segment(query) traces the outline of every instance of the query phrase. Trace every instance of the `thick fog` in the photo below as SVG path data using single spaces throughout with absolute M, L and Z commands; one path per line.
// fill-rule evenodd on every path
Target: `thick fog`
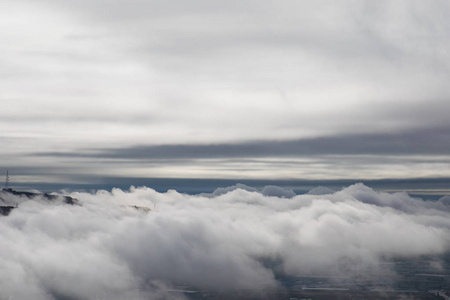
M 19 203 L 9 215 L 0 217 L 0 299 L 160 299 L 165 295 L 182 298 L 184 294 L 172 292 L 181 289 L 187 289 L 217 292 L 244 290 L 265 294 L 280 288 L 277 277 L 300 275 L 323 275 L 365 278 L 394 278 L 396 273 L 385 264 L 393 259 L 410 258 L 428 255 L 436 258 L 450 250 L 450 208 L 448 197 L 434 202 L 410 197 L 405 193 L 390 194 L 377 192 L 360 183 L 335 192 L 325 188 L 318 188 L 308 194 L 300 195 L 272 186 L 259 191 L 242 185 L 216 191 L 212 194 L 188 195 L 172 191 L 160 193 L 146 187 L 88 193 L 71 193 L 71 197 L 78 199 L 78 204 L 70 205 L 41 198 L 30 199 L 14 195 L 3 196 L 3 205 Z

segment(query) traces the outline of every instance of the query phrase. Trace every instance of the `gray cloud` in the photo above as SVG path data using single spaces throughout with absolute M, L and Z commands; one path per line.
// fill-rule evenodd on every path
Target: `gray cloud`
M 36 153 L 35 156 L 90 157 L 112 159 L 153 160 L 164 159 L 174 159 L 178 160 L 187 159 L 231 158 L 292 157 L 331 155 L 425 155 L 433 156 L 438 155 L 447 156 L 450 137 L 450 131 L 445 128 L 436 129 L 431 129 L 389 134 L 379 134 L 336 136 L 286 141 L 259 141 L 231 144 L 205 144 L 163 145 L 137 146 L 126 148 L 97 150 L 93 149 L 77 153 L 52 152 L 46 153 Z
M 221 190 L 207 197 L 185 195 L 172 191 L 162 194 L 144 187 L 127 191 L 115 189 L 110 192 L 99 191 L 94 194 L 84 193 L 71 193 L 82 205 L 71 206 L 38 200 L 20 199 L 20 205 L 9 216 L 0 218 L 0 228 L 2 232 L 0 265 L 4 271 L 0 277 L 0 294 L 2 298 L 41 299 L 83 298 L 114 299 L 151 299 L 160 297 L 180 284 L 186 284 L 192 289 L 202 289 L 217 293 L 246 289 L 246 293 L 269 293 L 278 289 L 277 276 L 290 276 L 302 274 L 361 276 L 370 270 L 373 280 L 382 275 L 385 281 L 395 275 L 394 270 L 386 269 L 384 262 L 394 259 L 419 257 L 425 255 L 439 256 L 450 250 L 449 229 L 450 209 L 445 201 L 428 202 L 400 193 L 392 194 L 376 192 L 360 183 L 326 195 L 305 195 L 286 198 L 267 196 L 250 188 Z M 148 207 L 153 210 L 147 213 L 130 206 Z M 12 202 L 18 199 L 7 199 Z
M 75 152 L 61 150 L 57 152 L 40 151 L 21 155 L 24 161 L 45 160 L 59 163 L 59 174 L 63 174 L 65 168 L 71 168 L 65 177 L 69 178 L 79 172 L 88 178 L 105 176 L 97 171 L 99 167 L 119 177 L 180 178 L 233 178 L 238 179 L 300 179 L 304 180 L 337 179 L 428 178 L 449 177 L 447 165 L 450 159 L 446 150 L 449 146 L 449 131 L 443 127 L 399 132 L 358 135 L 339 135 L 291 140 L 244 141 L 239 143 L 226 143 L 206 144 L 202 143 L 151 145 L 141 145 L 117 148 L 92 149 L 80 149 Z M 132 175 L 137 172 L 142 175 Z
M 104 165 L 96 164 L 97 171 L 110 172 L 110 161 L 118 163 L 120 159 L 146 162 L 161 169 L 177 160 L 185 165 L 196 158 L 204 169 L 195 171 L 197 177 L 212 177 L 213 159 L 259 159 L 268 157 L 307 158 L 303 164 L 322 164 L 321 177 L 330 171 L 330 162 L 316 157 L 338 155 L 349 172 L 349 156 L 376 155 L 368 163 L 381 162 L 386 173 L 391 155 L 446 155 L 448 122 L 447 112 L 449 61 L 449 27 L 447 19 L 450 8 L 446 2 L 390 1 L 333 2 L 291 1 L 282 3 L 273 1 L 192 1 L 110 1 L 107 7 L 100 1 L 19 0 L 9 4 L 0 4 L 5 30 L 0 31 L 2 45 L 0 63 L 4 83 L 0 88 L 4 104 L 0 116 L 4 136 L 20 138 L 4 143 L 0 153 L 4 165 L 14 167 L 9 157 L 14 153 L 38 152 L 44 155 L 23 157 L 15 166 L 45 167 L 52 160 L 69 173 L 75 165 L 90 174 L 93 159 L 104 158 Z M 270 164 L 271 172 L 285 178 L 298 175 L 282 173 L 288 164 Z M 432 169 L 436 169 L 435 177 L 446 167 L 445 156 L 439 165 L 435 156 Z M 251 176 L 262 178 L 256 171 L 267 166 L 256 166 L 259 162 L 247 168 L 255 170 Z M 193 177 L 189 170 L 180 169 L 178 177 Z M 222 162 L 215 165 L 216 169 L 235 168 Z M 429 170 L 424 170 L 420 177 L 430 176 Z M 67 157 L 81 156 L 76 163 Z M 167 176 L 171 169 L 155 176 Z M 218 173 L 215 177 L 235 175 Z M 98 149 L 92 152 L 79 149 Z M 402 172 L 409 177 L 410 170 Z

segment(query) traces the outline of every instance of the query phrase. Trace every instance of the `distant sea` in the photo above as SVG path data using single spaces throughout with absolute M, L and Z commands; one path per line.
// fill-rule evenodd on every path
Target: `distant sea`
M 138 187 L 145 186 L 153 189 L 159 192 L 165 192 L 169 190 L 175 190 L 181 193 L 191 194 L 210 193 L 216 189 L 235 185 L 239 183 L 255 188 L 262 188 L 265 186 L 273 185 L 286 189 L 292 190 L 297 194 L 305 194 L 313 188 L 320 186 L 326 187 L 336 191 L 356 183 L 362 183 L 371 188 L 378 191 L 394 193 L 395 192 L 407 192 L 410 196 L 419 197 L 425 200 L 436 200 L 446 195 L 450 195 L 450 178 L 425 178 L 403 179 L 360 180 L 356 179 L 334 180 L 307 180 L 303 179 L 295 180 L 217 179 L 194 179 L 172 178 L 146 178 L 112 177 L 96 177 L 86 180 L 82 183 L 65 182 L 61 183 L 15 183 L 10 186 L 19 190 L 38 190 L 44 192 L 57 192 L 63 190 L 67 192 L 76 191 L 85 191 L 108 190 L 115 188 L 119 188 L 123 190 L 127 190 L 132 186 Z

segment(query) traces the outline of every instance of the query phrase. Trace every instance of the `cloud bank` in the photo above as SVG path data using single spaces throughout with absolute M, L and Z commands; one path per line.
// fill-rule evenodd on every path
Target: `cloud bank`
M 335 192 L 299 195 L 272 186 L 260 191 L 242 185 L 216 191 L 208 195 L 185 195 L 172 190 L 162 194 L 145 187 L 89 193 L 71 193 L 81 205 L 67 205 L 42 199 L 10 198 L 3 200 L 4 204 L 19 203 L 9 216 L 0 217 L 0 268 L 0 299 L 158 299 L 169 293 L 174 297 L 183 298 L 183 294 L 170 292 L 181 286 L 219 293 L 243 290 L 267 294 L 280 288 L 277 278 L 297 275 L 366 276 L 373 278 L 395 276 L 394 271 L 386 268 L 383 262 L 401 258 L 411 258 L 427 255 L 438 256 L 450 251 L 450 207 L 447 197 L 433 203 L 410 197 L 405 193 L 379 193 L 361 184 L 356 184 Z
M 448 165 L 450 159 L 446 151 L 450 146 L 450 128 L 443 127 L 417 130 L 410 130 L 394 133 L 385 133 L 358 135 L 339 135 L 289 140 L 252 140 L 233 143 L 181 143 L 153 145 L 145 141 L 133 146 L 118 145 L 113 148 L 103 148 L 89 147 L 68 151 L 58 148 L 49 152 L 35 152 L 27 155 L 27 160 L 49 160 L 59 162 L 52 168 L 36 169 L 35 173 L 59 174 L 53 177 L 61 179 L 60 173 L 65 172 L 67 177 L 66 182 L 74 182 L 77 174 L 84 173 L 81 177 L 95 174 L 104 177 L 105 171 L 124 177 L 160 177 L 197 178 L 282 179 L 304 178 L 313 179 L 358 179 L 404 178 L 419 177 L 426 178 L 450 176 Z M 32 169 L 24 168 L 9 168 L 17 174 L 26 174 L 30 177 Z M 76 167 L 64 172 L 76 162 Z

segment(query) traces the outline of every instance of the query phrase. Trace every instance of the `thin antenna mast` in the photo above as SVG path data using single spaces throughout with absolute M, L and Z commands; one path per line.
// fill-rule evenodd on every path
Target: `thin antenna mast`
M 9 172 L 7 169 L 6 176 L 5 185 L 5 189 L 8 189 L 9 187 Z

